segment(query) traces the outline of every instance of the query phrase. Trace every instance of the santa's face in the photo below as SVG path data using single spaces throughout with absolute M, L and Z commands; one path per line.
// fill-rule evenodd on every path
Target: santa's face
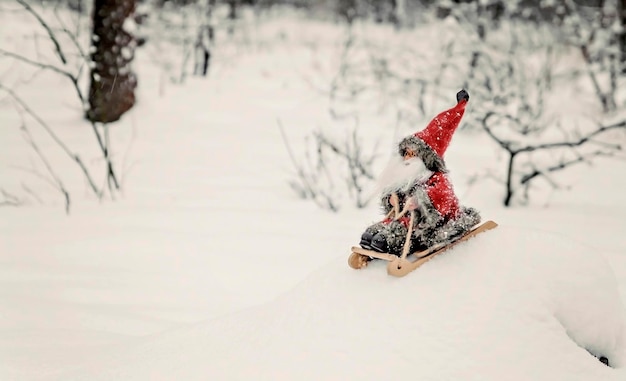
M 406 161 L 412 158 L 415 158 L 416 156 L 416 154 L 412 149 L 408 148 L 404 150 L 403 160 Z
M 427 169 L 422 159 L 411 149 L 406 149 L 399 155 L 393 156 L 379 177 L 378 184 L 379 189 L 384 193 L 390 193 L 396 191 L 405 191 L 416 183 L 422 183 L 428 180 L 433 172 Z

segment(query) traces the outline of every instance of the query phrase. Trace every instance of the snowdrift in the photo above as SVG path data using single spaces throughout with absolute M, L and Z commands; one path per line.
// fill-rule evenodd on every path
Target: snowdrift
M 388 277 L 383 262 L 375 262 L 360 272 L 348 268 L 346 261 L 348 253 L 317 270 L 295 288 L 270 303 L 189 327 L 154 336 L 124 351 L 59 379 L 68 380 L 208 380 L 379 380 L 383 379 L 456 380 L 626 380 L 623 309 L 614 276 L 602 255 L 580 244 L 546 232 L 502 226 L 462 244 L 403 278 Z M 608 357 L 612 367 L 605 366 L 589 353 Z

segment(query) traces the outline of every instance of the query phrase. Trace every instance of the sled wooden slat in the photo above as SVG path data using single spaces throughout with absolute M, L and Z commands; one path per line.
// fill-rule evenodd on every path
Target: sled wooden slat
M 352 246 L 352 252 L 355 253 L 366 256 L 370 257 L 389 261 L 393 261 L 395 259 L 399 257 L 397 256 L 392 254 L 386 253 L 382 253 L 371 250 L 363 249 L 364 248 L 354 246 L 353 248 Z

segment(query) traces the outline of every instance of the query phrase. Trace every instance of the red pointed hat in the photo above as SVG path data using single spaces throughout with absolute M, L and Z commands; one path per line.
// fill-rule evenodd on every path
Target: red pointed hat
M 469 100 L 469 94 L 464 89 L 456 93 L 457 105 L 447 110 L 442 112 L 432 119 L 426 128 L 414 134 L 414 136 L 420 139 L 429 146 L 430 146 L 442 159 L 448 147 L 455 131 L 459 125 L 465 110 L 465 106 Z
M 466 90 L 461 90 L 456 94 L 457 101 L 457 105 L 441 113 L 431 120 L 426 128 L 401 140 L 398 146 L 398 153 L 403 157 L 408 149 L 414 152 L 424 163 L 427 169 L 434 172 L 447 172 L 443 157 L 464 113 L 466 105 L 469 99 L 469 95 Z

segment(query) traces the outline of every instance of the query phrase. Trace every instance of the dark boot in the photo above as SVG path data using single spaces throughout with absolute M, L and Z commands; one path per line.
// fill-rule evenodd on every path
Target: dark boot
M 382 253 L 386 253 L 389 251 L 389 247 L 385 236 L 383 233 L 377 233 L 371 240 L 371 249 L 378 252 Z
M 365 249 L 370 250 L 372 250 L 372 240 L 374 236 L 371 232 L 367 231 L 362 234 L 360 242 L 360 246 Z
M 372 238 L 372 249 L 379 252 L 388 253 L 396 255 L 401 255 L 407 233 L 407 229 L 402 222 L 395 221 L 391 222 L 382 230 Z
M 363 249 L 372 250 L 371 243 L 374 236 L 386 228 L 386 224 L 383 222 L 378 222 L 374 224 L 369 226 L 361 236 L 360 245 Z

